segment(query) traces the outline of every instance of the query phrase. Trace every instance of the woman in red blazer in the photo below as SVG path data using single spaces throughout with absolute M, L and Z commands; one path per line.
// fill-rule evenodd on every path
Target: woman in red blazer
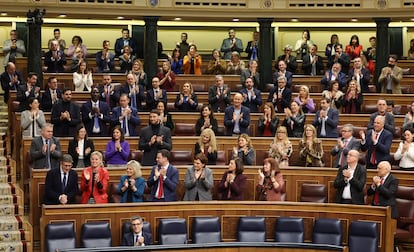
M 99 203 L 108 203 L 107 186 L 108 186 L 109 176 L 108 172 L 103 166 L 103 157 L 101 153 L 95 150 L 91 155 L 91 166 L 84 169 L 82 173 L 81 187 L 82 195 L 81 203 L 84 204 L 88 203 L 92 204 Z

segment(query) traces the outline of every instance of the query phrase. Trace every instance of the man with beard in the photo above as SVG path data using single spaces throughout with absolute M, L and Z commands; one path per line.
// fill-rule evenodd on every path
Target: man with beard
M 401 80 L 403 77 L 403 70 L 399 67 L 397 65 L 397 57 L 394 55 L 390 55 L 388 61 L 388 66 L 382 68 L 381 73 L 378 80 L 378 84 L 382 93 L 395 94 L 401 94 L 401 89 L 400 84 Z

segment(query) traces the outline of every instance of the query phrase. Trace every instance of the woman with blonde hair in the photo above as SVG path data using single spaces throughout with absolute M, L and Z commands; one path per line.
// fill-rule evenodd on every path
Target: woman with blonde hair
M 160 88 L 166 90 L 167 92 L 174 91 L 174 88 L 176 84 L 175 75 L 174 71 L 172 71 L 170 62 L 169 61 L 165 61 L 162 63 L 162 67 L 160 71 L 157 75 L 160 81 Z
M 311 113 L 315 112 L 315 106 L 314 102 L 312 98 L 310 98 L 310 92 L 308 87 L 304 85 L 302 85 L 299 90 L 298 96 L 294 99 L 301 107 L 303 112 L 306 113 Z
M 192 84 L 189 82 L 185 82 L 187 83 L 184 83 L 179 94 L 177 94 L 176 99 L 174 106 L 180 111 L 196 111 L 198 104 L 198 100 L 196 95 L 194 92 Z
M 144 71 L 142 62 L 138 59 L 135 59 L 133 62 L 132 68 L 130 72 L 131 73 L 135 75 L 136 83 L 137 84 L 148 89 L 150 86 L 152 89 L 152 84 L 148 85 L 147 76 L 147 75 Z
M 238 136 L 238 145 L 233 147 L 233 158 L 237 158 L 238 157 L 242 160 L 244 165 L 254 165 L 255 163 L 255 151 L 253 147 L 252 142 L 250 138 L 247 134 L 244 133 Z
M 343 112 L 349 114 L 361 113 L 361 106 L 363 102 L 363 96 L 361 92 L 360 87 L 357 83 L 356 80 L 350 80 L 348 83 L 347 87 L 346 92 L 342 101 Z
M 91 166 L 83 169 L 81 182 L 81 186 L 82 196 L 81 203 L 83 204 L 108 203 L 108 198 L 107 189 L 109 181 L 109 174 L 107 170 L 103 166 L 103 157 L 102 153 L 98 151 L 94 151 L 91 155 Z
M 305 167 L 324 167 L 323 156 L 324 154 L 321 140 L 317 138 L 317 132 L 315 127 L 311 124 L 306 124 L 304 127 L 304 131 L 302 139 L 300 139 L 299 144 L 299 155 L 301 160 L 305 162 Z
M 126 174 L 121 176 L 120 181 L 118 188 L 118 192 L 121 196 L 121 203 L 139 202 L 143 202 L 143 195 L 145 187 L 145 180 L 142 176 L 141 166 L 140 163 L 134 160 L 132 160 L 127 163 Z
M 258 122 L 258 130 L 259 136 L 275 136 L 275 133 L 279 122 L 279 118 L 277 116 L 272 102 L 266 102 L 263 108 L 263 115 L 260 116 Z
M 195 144 L 195 153 L 194 157 L 200 153 L 204 153 L 208 160 L 207 164 L 210 165 L 216 165 L 217 155 L 217 145 L 216 138 L 215 134 L 213 130 L 209 128 L 205 128 L 201 133 L 199 138 Z
M 271 144 L 270 143 L 269 153 L 269 157 L 271 157 L 275 159 L 281 167 L 287 167 L 289 164 L 289 159 L 292 153 L 292 144 L 289 139 L 288 136 L 287 132 L 287 128 L 283 126 L 279 126 L 277 129 L 276 134 Z
M 266 158 L 264 161 L 263 168 L 258 170 L 258 183 L 256 187 L 257 194 L 257 200 L 264 201 L 282 201 L 283 199 L 282 197 L 285 192 L 284 180 L 278 164 L 276 160 L 272 158 Z

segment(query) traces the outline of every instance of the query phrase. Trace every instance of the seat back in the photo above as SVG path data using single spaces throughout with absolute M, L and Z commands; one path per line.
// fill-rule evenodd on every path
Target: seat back
M 73 222 L 61 222 L 55 223 L 47 224 L 45 230 L 45 240 L 46 252 L 53 252 L 59 249 L 70 249 L 76 247 L 76 237 L 74 229 L 74 225 Z
M 316 244 L 325 244 L 341 246 L 342 240 L 342 224 L 340 220 L 338 219 L 320 218 L 315 221 L 313 231 L 313 237 L 312 242 Z
M 131 223 L 128 221 L 127 221 L 122 224 L 122 240 L 124 236 L 124 235 L 130 232 L 131 232 Z M 145 233 L 151 234 L 151 238 L 152 236 L 151 223 L 147 222 L 144 221 L 143 224 L 142 231 Z
M 226 160 L 225 155 L 225 151 L 223 150 L 218 150 L 217 152 L 217 156 L 216 165 L 225 165 L 227 163 Z
M 174 131 L 174 135 L 177 136 L 195 136 L 196 134 L 195 124 L 185 123 L 175 123 Z
M 182 218 L 167 218 L 165 219 L 160 219 L 159 222 L 159 244 L 163 245 L 170 244 L 186 244 L 187 242 L 187 227 L 186 220 Z
M 300 201 L 303 202 L 311 202 L 326 203 L 327 201 L 327 190 L 326 185 L 322 184 L 302 184 L 301 188 Z
M 110 227 L 108 222 L 88 222 L 90 223 L 85 223 L 82 225 L 81 236 L 81 246 L 85 248 L 106 247 L 111 247 L 112 245 L 112 240 Z
M 171 153 L 170 162 L 175 165 L 190 165 L 193 163 L 193 159 L 192 150 L 173 150 L 169 153 Z
M 304 223 L 302 218 L 282 217 L 281 217 L 276 220 L 275 235 L 275 241 L 278 242 L 284 242 L 303 243 L 304 241 Z
M 409 230 L 412 225 L 413 227 L 413 224 L 402 221 L 405 218 L 413 219 L 414 217 L 414 187 L 404 186 L 398 186 L 398 189 L 396 195 L 396 201 L 399 217 L 397 220 L 397 227 L 401 229 L 408 230 Z
M 221 242 L 221 226 L 220 222 L 219 217 L 196 217 L 193 219 L 192 228 L 192 239 L 193 243 L 208 243 Z
M 369 252 L 378 252 L 378 228 L 377 223 L 372 222 L 360 221 L 352 221 L 349 228 L 349 239 L 348 237 L 349 252 L 362 252 L 360 251 Z
M 248 216 L 250 217 L 241 217 L 239 218 L 238 229 L 238 241 L 241 242 L 264 242 L 266 238 L 266 229 L 265 218 L 263 217 L 252 217 Z

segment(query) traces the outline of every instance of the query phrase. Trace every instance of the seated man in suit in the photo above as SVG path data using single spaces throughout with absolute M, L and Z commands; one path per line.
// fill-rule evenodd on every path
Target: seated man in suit
M 399 182 L 397 178 L 391 173 L 391 164 L 387 161 L 381 161 L 377 167 L 377 175 L 373 177 L 372 181 L 373 181 L 372 185 L 369 188 L 367 192 L 368 195 L 374 195 L 372 205 L 377 206 L 391 206 L 391 215 L 394 219 L 398 217 L 398 211 L 395 198 L 396 198 L 396 194 L 398 189 Z
M 391 113 L 387 112 L 387 101 L 384 99 L 379 99 L 377 102 L 377 112 L 372 113 L 370 116 L 370 121 L 367 128 L 368 130 L 374 128 L 374 121 L 377 116 L 380 115 L 385 117 L 385 123 L 384 128 L 386 129 L 393 134 L 395 130 L 395 124 L 394 115 Z
M 78 193 L 78 177 L 77 172 L 71 169 L 73 161 L 72 157 L 68 154 L 64 154 L 60 163 L 60 168 L 51 170 L 47 172 L 45 183 L 45 191 L 44 204 L 66 204 L 75 203 L 75 197 Z
M 321 138 L 337 138 L 338 136 L 337 126 L 338 124 L 338 111 L 335 109 L 330 107 L 331 102 L 329 98 L 322 98 L 320 102 L 321 109 L 320 110 L 316 112 L 315 119 L 314 118 L 313 124 L 317 129 L 317 136 Z
M 111 126 L 120 125 L 124 132 L 124 136 L 138 136 L 138 132 L 137 128 L 140 124 L 140 118 L 137 109 L 129 106 L 129 98 L 127 94 L 122 94 L 119 101 L 120 106 L 114 108 L 112 111 Z
M 144 232 L 143 229 L 143 221 L 142 217 L 138 216 L 132 216 L 130 220 L 131 228 L 131 232 L 125 233 L 122 240 L 121 246 L 141 246 L 152 245 L 153 243 L 152 234 L 148 232 Z
M 229 106 L 225 109 L 224 118 L 224 124 L 226 127 L 226 135 L 228 136 L 235 135 L 239 135 L 243 133 L 250 134 L 249 130 L 250 120 L 250 109 L 242 105 L 243 97 L 241 93 L 235 93 L 233 100 L 233 105 Z
M 59 168 L 59 160 L 62 156 L 62 153 L 59 139 L 54 137 L 53 136 L 53 124 L 47 123 L 42 127 L 41 136 L 34 138 L 32 141 L 30 149 L 30 155 L 33 161 L 33 168 L 38 169 L 55 169 Z
M 91 91 L 91 99 L 82 105 L 81 109 L 82 113 L 82 121 L 84 124 L 88 134 L 88 136 L 109 136 L 106 124 L 111 122 L 111 118 L 109 114 L 109 108 L 106 102 L 99 101 L 100 93 L 97 87 L 93 87 Z
M 353 137 L 353 128 L 354 128 L 352 124 L 345 124 L 342 128 L 341 132 L 342 136 L 342 138 L 338 138 L 337 143 L 332 149 L 331 151 L 331 155 L 336 157 L 334 161 L 334 167 L 342 167 L 346 165 L 347 163 L 347 155 L 350 150 L 354 150 L 359 151 L 360 147 L 360 140 Z
M 369 130 L 367 135 L 367 137 L 363 131 L 360 132 L 361 140 L 361 150 L 364 151 L 368 150 L 366 157 L 366 169 L 376 169 L 378 164 L 382 161 L 390 161 L 390 150 L 392 142 L 393 136 L 391 132 L 384 128 L 385 121 L 385 117 L 378 115 L 375 119 L 373 129 Z
M 5 71 L 0 75 L 1 85 L 4 91 L 4 101 L 7 105 L 9 96 L 9 90 L 17 90 L 17 86 L 23 83 L 23 79 L 21 73 L 17 71 L 16 72 L 16 67 L 14 63 L 12 62 L 8 62 L 6 66 L 6 71 Z
M 164 202 L 177 201 L 178 199 L 176 192 L 176 188 L 179 182 L 179 175 L 178 170 L 174 166 L 169 163 L 170 156 L 170 152 L 166 149 L 162 149 L 157 152 L 156 160 L 157 164 L 153 167 L 150 175 L 147 181 L 147 185 L 151 188 L 151 193 L 149 197 L 149 201 Z
M 261 91 L 254 87 L 254 83 L 251 77 L 248 77 L 245 81 L 245 88 L 241 89 L 240 92 L 243 96 L 243 100 L 242 104 L 250 109 L 251 112 L 259 112 L 259 108 L 262 104 L 262 98 Z
M 50 112 L 52 108 L 53 105 L 58 103 L 62 98 L 62 92 L 59 88 L 58 90 L 57 84 L 58 82 L 56 76 L 52 76 L 48 78 L 48 87 L 45 91 L 42 96 L 41 103 L 41 107 L 44 112 Z
M 160 119 L 160 112 L 154 108 L 150 113 L 149 118 L 149 126 L 143 128 L 141 131 L 139 143 L 139 149 L 144 151 L 141 164 L 145 166 L 152 165 L 156 165 L 156 160 L 157 154 L 161 149 L 171 150 L 172 146 L 172 142 L 170 129 L 167 127 L 162 125 Z
M 346 158 L 347 160 L 347 164 L 339 168 L 336 178 L 334 182 L 334 186 L 337 190 L 336 197 L 336 203 L 349 204 L 355 204 L 364 205 L 364 191 L 366 180 L 366 169 L 358 163 L 359 158 L 359 154 L 358 150 L 351 149 L 348 153 Z

